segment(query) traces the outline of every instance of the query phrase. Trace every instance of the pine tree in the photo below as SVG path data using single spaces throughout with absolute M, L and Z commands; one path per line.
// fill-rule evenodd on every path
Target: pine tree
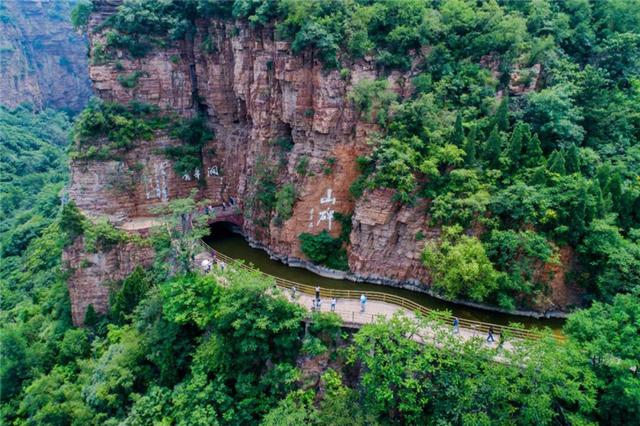
M 607 164 L 606 164 L 599 167 L 596 172 L 596 178 L 600 185 L 601 190 L 606 193 L 608 181 L 612 173 L 611 167 Z
M 507 155 L 510 161 L 512 169 L 518 168 L 520 164 L 522 154 L 523 140 L 525 131 L 522 122 L 519 122 L 516 126 L 511 136 L 507 150 Z
M 498 169 L 500 165 L 500 156 L 502 151 L 502 147 L 503 141 L 497 125 L 495 125 L 488 139 L 485 147 L 483 156 L 484 160 L 488 162 L 490 168 Z
M 497 128 L 502 131 L 508 131 L 509 127 L 509 114 L 508 107 L 509 99 L 506 95 L 502 100 L 496 112 L 495 117 L 495 125 L 499 127 Z
M 593 200 L 593 217 L 589 219 L 601 218 L 604 216 L 606 208 L 605 200 L 603 194 L 602 189 L 597 181 L 590 184 L 589 192 Z
M 615 171 L 609 180 L 607 184 L 607 192 L 611 195 L 612 206 L 615 211 L 619 211 L 620 206 L 622 197 L 622 178 L 619 172 Z
M 525 166 L 533 168 L 543 164 L 544 160 L 544 157 L 539 138 L 537 134 L 534 134 L 528 141 L 525 152 L 526 152 Z
M 456 119 L 453 132 L 452 139 L 452 143 L 458 147 L 463 147 L 464 141 L 464 132 L 461 115 L 458 112 Z
M 540 167 L 535 168 L 530 180 L 530 184 L 533 185 L 546 185 L 548 180 L 546 167 L 542 166 L 538 166 Z
M 571 213 L 568 218 L 569 238 L 573 244 L 577 244 L 580 238 L 584 234 L 586 227 L 586 219 L 588 212 L 587 202 L 588 198 L 588 189 L 586 185 L 582 185 L 578 191 L 578 195 L 572 204 Z
M 579 173 L 581 164 L 580 165 L 579 150 L 575 144 L 571 144 L 571 145 L 567 151 L 566 158 L 566 170 L 568 174 Z
M 549 171 L 562 175 L 566 175 L 566 170 L 564 153 L 561 151 L 554 150 L 549 157 L 548 168 Z
M 476 161 L 477 128 L 474 124 L 471 128 L 466 138 L 464 149 L 465 153 L 465 166 L 473 166 Z

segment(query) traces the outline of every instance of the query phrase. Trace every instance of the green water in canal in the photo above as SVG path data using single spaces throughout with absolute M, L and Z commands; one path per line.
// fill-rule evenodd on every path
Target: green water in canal
M 512 322 L 522 323 L 526 328 L 538 328 L 549 327 L 556 333 L 560 332 L 563 323 L 562 319 L 540 319 L 504 314 L 446 302 L 423 293 L 380 285 L 328 278 L 320 276 L 303 268 L 290 267 L 278 261 L 271 259 L 265 251 L 259 249 L 251 248 L 241 235 L 232 232 L 222 224 L 214 224 L 211 236 L 205 238 L 205 242 L 219 252 L 235 259 L 241 259 L 266 273 L 296 282 L 325 288 L 361 291 L 365 292 L 370 291 L 382 292 L 403 297 L 431 309 L 448 310 L 458 317 L 497 324 L 506 325 Z

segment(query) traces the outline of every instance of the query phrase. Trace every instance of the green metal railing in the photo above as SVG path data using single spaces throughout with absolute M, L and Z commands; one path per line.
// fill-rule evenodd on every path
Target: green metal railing
M 405 298 L 384 292 L 366 291 L 367 301 L 378 301 L 395 305 L 409 311 L 436 318 L 451 323 L 453 316 L 449 313 L 428 308 Z M 525 339 L 538 339 L 546 335 L 541 331 L 489 323 L 480 321 L 458 318 L 460 328 L 479 333 L 487 333 L 491 327 L 496 334 L 507 334 L 516 338 Z M 297 292 L 315 296 L 315 287 L 305 284 L 292 281 L 268 274 L 234 259 L 219 252 L 215 251 L 217 260 L 241 268 L 257 272 L 275 281 L 276 285 L 283 289 L 290 289 L 295 287 Z M 331 289 L 320 287 L 320 294 L 323 298 L 352 299 L 358 300 L 363 293 L 362 291 L 351 290 Z M 203 249 L 210 253 L 215 250 L 201 239 L 200 243 Z M 566 339 L 561 335 L 553 334 L 556 339 L 561 341 Z

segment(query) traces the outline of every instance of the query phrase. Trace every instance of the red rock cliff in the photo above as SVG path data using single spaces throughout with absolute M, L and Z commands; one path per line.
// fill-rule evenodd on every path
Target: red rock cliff
M 216 136 L 203 150 L 204 167 L 186 176 L 176 175 L 170 160 L 158 153 L 158 148 L 174 143 L 162 132 L 150 142 L 140 142 L 123 161 L 93 161 L 72 163 L 71 196 L 85 213 L 91 216 L 106 216 L 116 223 L 130 224 L 151 215 L 149 208 L 172 198 L 186 196 L 194 188 L 218 206 L 231 197 L 239 199 L 244 221 L 243 230 L 247 238 L 280 259 L 294 261 L 302 259 L 298 236 L 304 232 L 316 233 L 327 228 L 333 235 L 339 234 L 340 224 L 330 219 L 333 212 L 354 213 L 348 254 L 351 277 L 385 283 L 429 283 L 429 275 L 420 262 L 420 252 L 425 243 L 415 236 L 420 232 L 428 238 L 438 235 L 438 231 L 426 228 L 424 206 L 400 207 L 392 203 L 390 192 L 380 190 L 367 194 L 356 202 L 350 198 L 348 188 L 357 176 L 356 158 L 371 151 L 367 141 L 377 127 L 360 119 L 346 95 L 362 79 L 380 78 L 372 61 L 362 60 L 351 63 L 349 77 L 343 78 L 338 70 L 325 70 L 311 50 L 294 56 L 287 42 L 277 41 L 272 28 L 253 29 L 241 22 L 211 20 L 198 22 L 195 40 L 163 49 L 156 49 L 141 59 L 130 60 L 123 54 L 101 65 L 91 65 L 89 69 L 96 93 L 103 99 L 122 103 L 137 100 L 154 104 L 165 110 L 187 117 L 196 114 L 195 98 L 205 107 L 209 123 Z M 258 170 L 266 166 L 275 171 L 278 184 L 293 183 L 296 189 L 296 200 L 291 218 L 281 223 L 259 209 L 253 201 L 259 188 L 257 180 Z M 141 164 L 139 178 L 128 193 L 116 192 L 111 183 L 133 164 Z M 89 26 L 91 32 L 113 11 L 117 0 L 103 0 L 97 7 Z M 392 73 L 388 78 L 391 87 L 403 96 L 411 92 L 403 83 L 412 78 L 412 70 L 404 74 Z M 135 72 L 141 75 L 135 88 L 126 88 L 118 83 L 118 76 Z M 273 142 L 282 137 L 293 140 L 293 148 L 286 154 Z M 99 31 L 91 36 L 91 44 L 100 43 L 102 36 Z M 202 47 L 205 39 L 214 43 L 207 54 Z M 194 175 L 204 176 L 204 185 L 197 185 Z M 300 165 L 306 161 L 308 165 L 305 172 Z

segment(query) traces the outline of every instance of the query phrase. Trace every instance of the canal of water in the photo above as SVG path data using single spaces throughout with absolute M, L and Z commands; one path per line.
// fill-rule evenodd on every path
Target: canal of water
M 387 286 L 328 278 L 320 276 L 303 268 L 290 267 L 276 260 L 272 260 L 265 251 L 250 247 L 242 236 L 233 232 L 223 224 L 213 224 L 212 229 L 212 235 L 204 239 L 206 243 L 219 252 L 235 259 L 240 259 L 266 273 L 299 283 L 333 289 L 353 290 L 366 292 L 371 291 L 382 292 L 404 297 L 430 309 L 447 310 L 457 317 L 496 324 L 505 325 L 514 322 L 521 323 L 527 328 L 540 328 L 549 327 L 556 333 L 560 333 L 563 323 L 562 319 L 546 318 L 540 319 L 506 314 L 455 304 L 441 300 L 423 293 Z

